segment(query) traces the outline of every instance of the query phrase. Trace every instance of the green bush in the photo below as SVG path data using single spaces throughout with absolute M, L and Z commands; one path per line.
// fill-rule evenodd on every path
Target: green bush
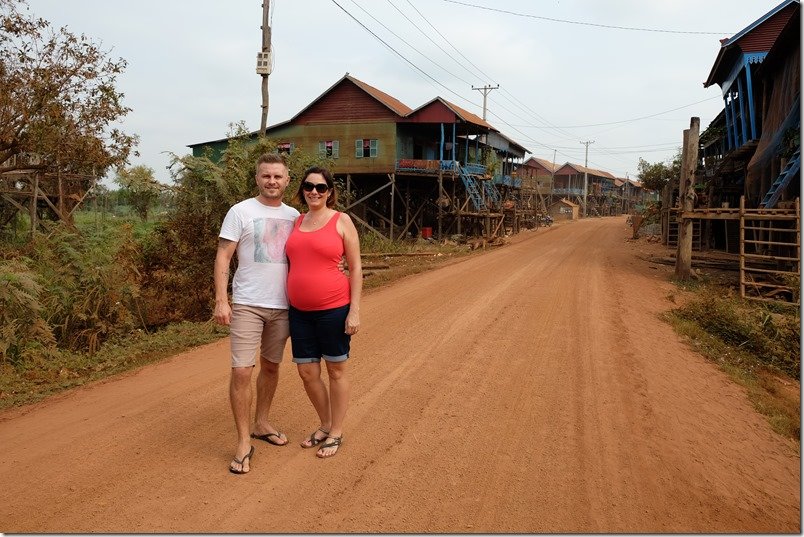
M 0 261 L 0 361 L 16 366 L 29 358 L 31 354 L 39 354 L 53 351 L 55 346 L 55 337 L 47 324 L 41 316 L 43 307 L 41 301 L 42 287 L 36 280 L 36 275 L 20 260 Z
M 3 293 L 6 301 L 15 301 L 13 313 L 2 315 L 0 329 L 5 333 L 20 333 L 18 325 L 40 319 L 29 330 L 41 334 L 50 333 L 59 348 L 95 352 L 103 341 L 113 335 L 127 333 L 134 327 L 139 295 L 139 273 L 137 269 L 139 250 L 132 236 L 130 226 L 123 225 L 112 233 L 88 239 L 64 227 L 56 227 L 50 236 L 37 234 L 34 239 L 14 252 L 6 251 L 4 255 L 15 258 L 15 264 L 6 263 L 6 288 Z M 28 333 L 33 342 L 37 339 Z

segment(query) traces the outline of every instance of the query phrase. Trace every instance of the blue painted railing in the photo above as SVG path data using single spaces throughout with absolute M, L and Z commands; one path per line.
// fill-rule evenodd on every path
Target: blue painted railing
M 554 188 L 552 192 L 556 195 L 572 195 L 583 196 L 584 192 L 582 188 Z
M 486 166 L 479 164 L 464 164 L 462 167 L 466 173 L 477 175 L 485 175 L 487 170 Z
M 468 195 L 477 211 L 483 211 L 487 209 L 487 207 L 483 199 L 481 192 L 480 187 L 472 174 L 467 173 L 463 168 L 459 168 L 459 173 Z
M 493 179 L 494 184 L 498 184 L 515 188 L 521 188 L 522 182 L 522 178 L 515 178 L 508 175 L 496 175 Z

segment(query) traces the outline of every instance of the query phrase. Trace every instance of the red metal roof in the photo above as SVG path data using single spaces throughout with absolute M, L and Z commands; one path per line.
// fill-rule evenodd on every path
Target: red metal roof
M 552 173 L 559 168 L 559 165 L 553 163 L 549 161 L 535 157 L 530 157 L 524 164 L 524 166 L 536 167 L 540 167 L 549 173 Z
M 396 113 L 401 116 L 405 116 L 411 113 L 412 109 L 397 99 L 368 84 L 357 79 L 351 76 L 347 73 L 343 78 L 349 80 Z
M 424 110 L 429 107 L 434 103 L 440 103 L 447 108 L 459 118 L 465 122 L 486 128 L 496 132 L 498 132 L 498 130 L 478 116 L 440 97 L 436 97 L 407 114 L 411 119 L 415 119 L 415 116 L 420 114 Z
M 739 59 L 741 54 L 758 53 L 769 51 L 795 10 L 800 8 L 799 0 L 786 0 L 730 38 L 721 41 L 721 47 L 707 79 L 703 84 L 706 87 L 722 82 L 731 69 L 734 62 Z

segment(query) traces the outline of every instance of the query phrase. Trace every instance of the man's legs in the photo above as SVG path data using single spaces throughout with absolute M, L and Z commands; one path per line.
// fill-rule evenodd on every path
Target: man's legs
M 237 431 L 238 443 L 235 454 L 235 459 L 244 461 L 241 465 L 234 461 L 229 465 L 232 469 L 246 472 L 250 470 L 250 459 L 242 460 L 249 452 L 251 448 L 250 437 L 250 412 L 252 396 L 251 383 L 251 373 L 254 366 L 232 367 L 230 382 L 230 401 Z
M 260 358 L 260 370 L 256 382 L 256 410 L 253 431 L 255 435 L 263 435 L 272 433 L 278 435 L 271 437 L 273 442 L 283 445 L 288 442 L 284 434 L 278 432 L 268 421 L 268 417 L 273 398 L 278 384 L 279 372 L 279 364 L 269 361 L 264 358 Z
M 287 439 L 284 434 L 279 433 L 268 421 L 270 408 L 277 388 L 279 375 L 279 366 L 282 360 L 286 342 L 289 336 L 288 310 L 276 309 L 261 309 L 261 316 L 262 323 L 260 341 L 260 369 L 256 382 L 256 410 L 253 427 L 253 433 L 260 436 L 271 435 L 265 440 L 276 445 L 283 445 L 287 443 Z

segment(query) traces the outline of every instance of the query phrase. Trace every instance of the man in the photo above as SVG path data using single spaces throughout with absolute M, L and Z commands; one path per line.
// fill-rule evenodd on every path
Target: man
M 248 474 L 254 450 L 250 438 L 257 438 L 278 446 L 287 444 L 288 438 L 269 424 L 268 415 L 278 381 L 279 368 L 289 331 L 286 288 L 287 264 L 284 247 L 299 212 L 281 201 L 290 180 L 288 166 L 280 154 L 264 154 L 257 161 L 255 179 L 259 192 L 257 196 L 236 204 L 228 211 L 221 228 L 214 269 L 215 299 L 215 319 L 217 323 L 230 326 L 232 368 L 229 395 L 238 437 L 237 449 L 229 468 L 235 474 Z M 260 369 L 256 383 L 257 391 L 256 412 L 252 431 L 250 421 L 250 412 L 252 397 L 251 376 L 258 347 L 260 351 Z M 238 265 L 233 281 L 232 305 L 230 307 L 227 289 L 230 261 L 237 251 Z

